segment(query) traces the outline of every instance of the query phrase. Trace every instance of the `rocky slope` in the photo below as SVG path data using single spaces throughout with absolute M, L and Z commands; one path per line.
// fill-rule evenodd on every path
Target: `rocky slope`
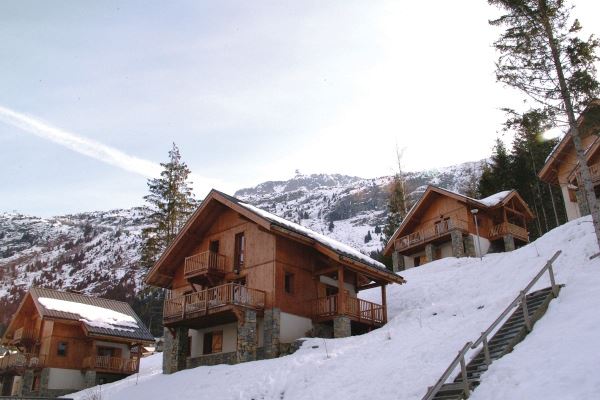
M 12 213 L 0 213 L 0 325 L 8 322 L 20 299 L 31 285 L 74 290 L 128 301 L 142 285 L 143 272 L 138 265 L 141 243 L 140 234 L 147 221 L 143 208 L 126 209 L 42 218 Z M 234 194 L 245 201 L 353 246 L 366 253 L 381 248 L 380 235 L 375 232 L 384 224 L 388 192 L 392 177 L 368 179 L 339 175 L 298 175 L 287 181 L 274 181 L 262 183 L 255 187 L 240 190 Z M 423 192 L 427 184 L 433 184 L 461 192 L 481 173 L 481 161 L 435 170 L 407 174 L 407 190 L 413 199 Z M 372 239 L 365 241 L 368 232 Z

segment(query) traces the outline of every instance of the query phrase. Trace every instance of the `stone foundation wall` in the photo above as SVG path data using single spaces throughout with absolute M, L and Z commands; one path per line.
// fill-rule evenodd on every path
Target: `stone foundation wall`
M 281 314 L 280 309 L 274 307 L 273 309 L 265 310 L 264 317 L 263 345 L 262 356 L 265 358 L 274 358 L 279 356 L 280 334 L 281 330 L 280 326 L 281 322 Z
M 466 256 L 471 257 L 476 257 L 475 242 L 475 240 L 473 236 L 469 235 L 464 239 L 464 245 Z
M 242 320 L 238 320 L 237 333 L 237 362 L 243 362 L 256 360 L 256 351 L 258 343 L 257 330 L 257 320 L 256 311 L 252 310 L 245 310 Z
M 516 249 L 514 238 L 512 234 L 508 234 L 503 237 L 504 245 L 504 250 L 508 252 L 508 251 L 512 251 Z
M 451 232 L 452 252 L 453 256 L 456 257 L 463 257 L 465 253 L 464 248 L 462 233 L 460 231 L 454 230 Z
M 349 317 L 345 316 L 336 316 L 333 320 L 333 332 L 334 338 L 340 338 L 347 337 L 351 336 L 351 322 Z
M 333 327 L 327 324 L 321 323 L 313 323 L 312 334 L 313 337 L 324 338 L 333 338 L 334 336 Z
M 173 336 L 168 329 L 164 328 L 164 335 L 163 366 L 163 374 L 170 374 L 182 370 L 186 368 L 186 360 L 188 352 L 188 328 L 175 328 Z
M 220 353 L 204 355 L 197 357 L 191 358 L 187 358 L 186 363 L 186 368 L 194 368 L 200 366 L 206 366 L 223 364 L 227 364 L 231 365 L 237 363 L 237 352 L 229 352 L 225 353 Z

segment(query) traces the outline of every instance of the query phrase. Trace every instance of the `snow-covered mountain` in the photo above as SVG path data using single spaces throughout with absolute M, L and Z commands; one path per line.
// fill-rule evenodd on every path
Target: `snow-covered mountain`
M 47 218 L 42 218 L 14 213 L 0 213 L 0 324 L 6 324 L 25 291 L 32 285 L 81 291 L 85 293 L 127 300 L 142 286 L 143 271 L 138 266 L 141 243 L 140 234 L 147 221 L 143 208 L 133 208 L 126 210 L 101 211 Z M 375 233 L 377 226 L 382 226 L 385 218 L 388 190 L 392 177 L 368 179 L 339 175 L 298 175 L 287 181 L 274 181 L 262 183 L 255 187 L 240 190 L 234 194 L 245 201 L 353 246 L 366 253 L 381 248 L 380 236 Z M 481 174 L 482 162 L 472 162 L 443 169 L 406 174 L 408 191 L 414 199 L 424 190 L 427 184 L 434 184 L 455 191 L 461 191 Z M 365 243 L 365 237 L 369 231 L 373 239 Z M 333 230 L 328 230 L 333 221 Z
M 235 196 L 258 207 L 348 244 L 368 254 L 381 248 L 381 235 L 378 228 L 384 225 L 390 185 L 392 181 L 392 176 L 369 179 L 339 175 L 327 175 L 323 174 L 305 175 L 297 175 L 288 181 L 267 181 L 253 188 L 237 190 Z M 465 192 L 472 183 L 478 181 L 482 171 L 483 161 L 460 164 L 443 169 L 406 173 L 406 190 L 411 200 L 416 200 L 425 190 L 428 183 L 458 192 Z M 371 237 L 369 241 L 367 235 Z

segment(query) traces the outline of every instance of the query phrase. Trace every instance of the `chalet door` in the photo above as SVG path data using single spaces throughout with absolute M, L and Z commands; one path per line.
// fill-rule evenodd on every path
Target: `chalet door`
M 216 268 L 217 266 L 217 259 L 219 251 L 219 242 L 218 240 L 214 240 L 209 243 L 209 268 Z

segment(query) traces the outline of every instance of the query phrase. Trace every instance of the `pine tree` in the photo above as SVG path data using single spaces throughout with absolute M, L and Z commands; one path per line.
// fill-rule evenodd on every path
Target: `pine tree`
M 192 192 L 191 184 L 188 180 L 191 171 L 182 160 L 178 147 L 173 143 L 172 148 L 169 152 L 169 162 L 160 164 L 163 168 L 160 178 L 150 179 L 148 185 L 150 194 L 144 197 L 148 205 L 149 217 L 151 225 L 142 231 L 142 246 L 140 264 L 146 268 L 151 268 L 162 253 L 173 240 L 178 232 L 197 205 Z M 161 318 L 164 290 L 150 287 L 146 287 L 137 294 L 132 305 L 134 309 L 155 335 L 162 335 L 162 322 Z
M 334 225 L 333 219 L 332 221 L 331 219 L 328 226 L 328 230 L 331 232 L 333 231 L 335 226 Z
M 364 238 L 364 242 L 367 243 L 371 241 L 372 239 L 372 238 L 371 234 L 370 229 L 365 236 Z
M 390 189 L 390 193 L 388 202 L 387 211 L 386 222 L 382 230 L 382 235 L 380 239 L 384 247 L 391 238 L 400 225 L 406 214 L 407 207 L 405 202 L 404 185 L 400 174 L 396 174 L 393 179 Z
M 148 181 L 149 193 L 144 198 L 148 204 L 147 208 L 150 213 L 149 217 L 151 225 L 142 232 L 143 244 L 141 259 L 142 265 L 148 268 L 152 266 L 159 256 L 172 241 L 189 216 L 194 210 L 197 204 L 192 192 L 191 183 L 188 178 L 191 171 L 182 160 L 178 147 L 173 143 L 172 148 L 169 152 L 169 162 L 160 164 L 163 168 L 160 178 L 155 178 Z
M 498 6 L 505 14 L 489 22 L 495 26 L 505 27 L 504 31 L 493 45 L 500 53 L 496 72 L 497 80 L 520 90 L 542 108 L 551 118 L 552 125 L 559 124 L 561 116 L 566 118 L 575 149 L 582 179 L 582 189 L 591 211 L 598 243 L 600 247 L 600 212 L 596 198 L 577 123 L 576 116 L 600 91 L 600 86 L 596 77 L 595 64 L 598 60 L 596 50 L 600 44 L 593 36 L 583 41 L 579 36 L 582 28 L 578 20 L 572 20 L 570 13 L 572 9 L 562 0 L 488 0 L 489 4 Z
M 490 162 L 484 165 L 482 175 L 479 182 L 477 191 L 481 197 L 486 197 L 504 190 L 511 190 L 514 186 L 514 182 L 511 165 L 511 157 L 504 144 L 501 139 L 496 139 L 496 142 Z

